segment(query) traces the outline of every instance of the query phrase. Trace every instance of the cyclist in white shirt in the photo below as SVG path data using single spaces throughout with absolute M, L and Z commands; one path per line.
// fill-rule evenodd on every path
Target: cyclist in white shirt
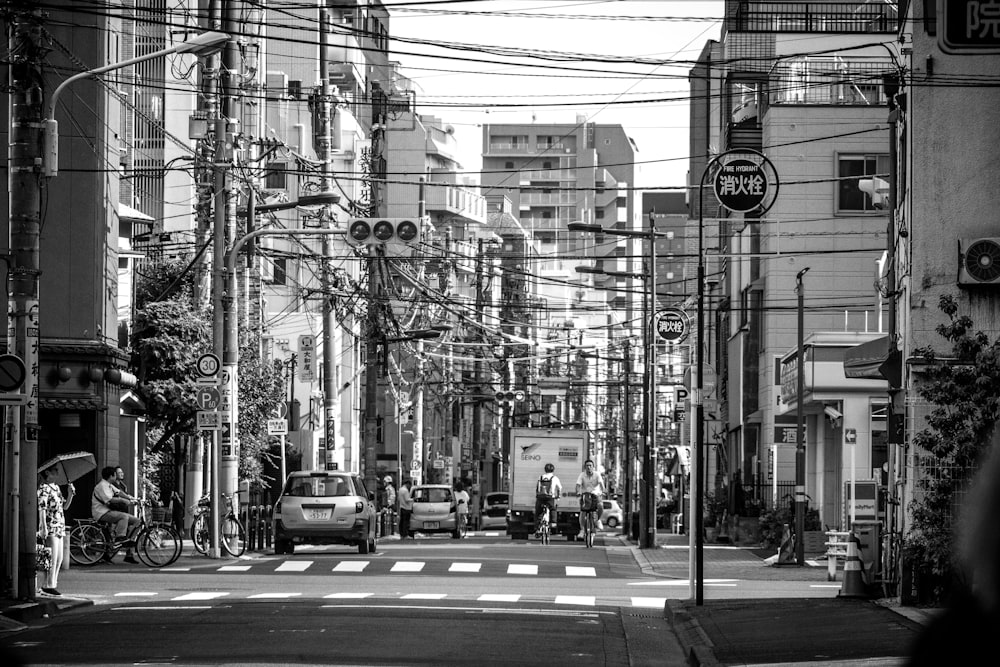
M 593 510 L 598 515 L 594 517 L 594 525 L 598 527 L 599 516 L 599 502 L 605 493 L 604 481 L 602 475 L 596 471 L 595 465 L 592 460 L 588 459 L 584 465 L 584 469 L 577 478 L 575 487 L 578 498 L 581 504 L 580 521 L 580 530 L 579 537 L 583 539 L 583 534 L 585 517 L 585 513 L 582 508 L 585 493 L 590 493 L 595 495 L 598 502 Z

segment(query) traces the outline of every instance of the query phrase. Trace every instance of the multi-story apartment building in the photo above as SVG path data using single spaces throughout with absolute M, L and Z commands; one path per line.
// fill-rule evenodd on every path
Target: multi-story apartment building
M 537 383 L 531 388 L 533 423 L 582 424 L 586 418 L 582 392 L 571 390 L 573 376 L 586 372 L 575 354 L 598 339 L 606 349 L 611 325 L 627 324 L 637 313 L 629 307 L 641 304 L 641 291 L 630 298 L 627 292 L 595 291 L 594 275 L 579 276 L 575 268 L 582 266 L 604 270 L 635 273 L 641 270 L 642 239 L 568 231 L 567 223 L 580 222 L 633 231 L 643 229 L 634 195 L 634 145 L 621 126 L 587 122 L 582 116 L 573 124 L 490 124 L 483 127 L 483 170 L 481 180 L 484 194 L 508 197 L 520 224 L 531 240 L 537 262 L 524 270 L 536 284 L 531 291 L 537 300 L 535 334 L 551 358 L 539 365 Z M 594 454 L 599 458 L 604 448 L 602 431 L 595 439 Z M 608 304 L 615 310 L 609 323 Z M 604 278 L 598 277 L 597 286 L 605 287 Z
M 735 0 L 727 2 L 721 42 L 707 44 L 692 74 L 692 226 L 703 225 L 706 274 L 705 348 L 718 350 L 705 383 L 706 413 L 719 404 L 718 422 L 706 425 L 704 489 L 723 496 L 737 480 L 757 505 L 788 502 L 794 484 L 798 411 L 805 413 L 806 495 L 824 525 L 839 526 L 853 515 L 846 510 L 845 485 L 854 480 L 884 484 L 887 391 L 884 380 L 846 377 L 842 362 L 852 346 L 877 338 L 885 330 L 887 311 L 884 287 L 875 288 L 886 247 L 886 216 L 859 187 L 860 180 L 883 177 L 889 172 L 884 76 L 898 73 L 898 56 L 892 40 L 898 25 L 895 6 L 883 3 L 845 2 L 762 2 Z M 712 179 L 701 179 L 714 157 L 735 148 L 762 152 L 776 169 L 781 191 L 766 215 L 726 214 L 712 194 Z M 796 367 L 807 365 L 802 406 L 797 404 Z M 797 286 L 804 290 L 804 332 L 797 331 Z M 858 439 L 854 449 L 844 445 L 846 432 Z M 715 322 L 717 345 L 713 345 L 709 323 Z M 797 353 L 800 335 L 804 340 L 804 360 Z M 707 191 L 698 195 L 702 180 Z

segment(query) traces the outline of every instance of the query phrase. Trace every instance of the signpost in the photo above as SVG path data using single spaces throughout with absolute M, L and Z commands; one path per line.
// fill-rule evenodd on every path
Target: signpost
M 664 340 L 668 342 L 675 343 L 686 338 L 688 331 L 688 318 L 684 311 L 677 309 L 665 309 L 657 313 L 656 326 L 657 334 Z

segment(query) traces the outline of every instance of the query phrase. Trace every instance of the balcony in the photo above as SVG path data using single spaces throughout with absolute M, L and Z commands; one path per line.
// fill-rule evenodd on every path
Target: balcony
M 487 202 L 483 196 L 467 188 L 456 185 L 433 183 L 426 188 L 425 194 L 427 211 L 431 214 L 438 213 L 445 213 L 451 216 L 458 216 L 471 223 L 484 224 L 487 218 Z
M 519 204 L 522 208 L 526 206 L 531 207 L 575 206 L 577 202 L 577 194 L 574 190 L 569 192 L 561 191 L 548 192 L 540 191 L 524 192 L 522 191 L 519 198 Z
M 895 33 L 898 28 L 898 14 L 895 6 L 881 3 L 864 3 L 760 2 L 749 0 L 739 4 L 728 29 L 734 32 L 858 34 L 877 33 Z
M 772 105 L 832 105 L 855 106 L 885 106 L 886 98 L 883 83 L 884 76 L 895 72 L 892 62 L 886 58 L 845 58 L 837 56 L 807 57 L 783 61 L 775 64 L 770 73 L 768 103 Z

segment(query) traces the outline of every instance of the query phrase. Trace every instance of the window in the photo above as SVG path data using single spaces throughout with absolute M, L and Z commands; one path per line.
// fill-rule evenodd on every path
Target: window
M 514 164 L 512 161 L 508 161 L 504 163 L 504 168 L 508 170 L 513 170 L 514 168 Z
M 836 207 L 836 212 L 877 212 L 870 197 L 858 188 L 859 179 L 877 176 L 887 180 L 890 168 L 888 155 L 875 155 L 843 154 L 837 157 L 838 193 Z
M 287 164 L 279 162 L 267 163 L 265 174 L 265 181 L 264 185 L 265 189 L 277 189 L 282 190 L 287 189 L 286 174 Z
M 287 285 L 287 259 L 275 257 L 271 259 L 272 268 L 269 283 L 275 285 Z
M 595 212 L 595 218 L 598 219 L 604 219 L 605 215 L 605 211 L 602 209 L 597 209 Z

